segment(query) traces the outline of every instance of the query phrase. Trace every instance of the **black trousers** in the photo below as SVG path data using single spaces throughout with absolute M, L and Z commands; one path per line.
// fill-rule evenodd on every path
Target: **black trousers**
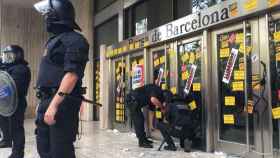
M 10 126 L 11 122 L 10 124 L 10 119 L 7 118 L 0 115 L 0 128 L 3 134 L 3 140 L 1 141 L 10 142 L 11 142 L 11 137 Z
M 176 127 L 177 126 L 172 127 L 170 124 L 163 122 L 158 122 L 157 124 L 157 128 L 159 129 L 161 133 L 168 145 L 174 145 L 174 142 L 171 136 L 175 137 L 180 139 L 180 146 L 183 147 L 184 147 L 184 140 L 187 139 L 192 140 L 194 136 L 194 133 L 191 128 L 187 127 L 188 126 Z
M 44 123 L 44 115 L 52 99 L 53 98 L 43 98 L 40 103 L 37 111 L 36 126 L 37 127 L 35 133 L 36 133 L 37 149 L 39 154 L 41 158 L 75 158 L 75 152 L 73 143 L 74 143 L 76 139 L 76 135 L 78 131 L 79 113 L 80 106 L 82 102 L 77 100 L 67 98 L 63 101 L 59 107 L 56 117 L 55 116 L 56 121 L 56 125 L 49 126 Z
M 141 141 L 145 138 L 146 138 L 146 136 L 144 124 L 144 116 L 142 110 L 143 106 L 140 103 L 136 98 L 138 97 L 133 95 L 135 94 L 131 94 L 127 96 L 127 103 L 126 103 L 130 111 L 130 115 L 134 125 L 134 127 L 136 134 L 136 135 L 140 142 Z
M 18 107 L 15 113 L 10 117 L 2 117 L 0 118 L 1 130 L 2 130 L 4 135 L 4 139 L 3 141 L 11 142 L 13 143 L 12 150 L 13 153 L 23 154 L 24 153 L 25 141 L 24 119 L 24 117 L 26 109 L 26 105 L 25 103 L 22 105 L 18 105 Z

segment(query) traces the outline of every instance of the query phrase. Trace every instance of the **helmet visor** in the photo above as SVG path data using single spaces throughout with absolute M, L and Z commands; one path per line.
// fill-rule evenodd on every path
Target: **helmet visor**
M 12 52 L 2 52 L 1 55 L 1 59 L 3 64 L 9 64 L 14 62 L 16 58 L 16 55 Z
M 50 0 L 43 0 L 39 2 L 34 4 L 33 7 L 34 5 L 34 7 L 40 14 L 45 15 L 46 14 L 52 9 L 50 4 Z

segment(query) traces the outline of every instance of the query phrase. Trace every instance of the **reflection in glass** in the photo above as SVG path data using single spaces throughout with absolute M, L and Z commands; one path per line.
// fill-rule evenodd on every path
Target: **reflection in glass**
M 273 124 L 273 147 L 279 149 L 279 126 L 280 124 L 278 115 L 275 115 L 275 111 L 280 108 L 280 35 L 280 21 L 279 19 L 275 20 L 271 17 L 269 19 L 269 27 L 270 55 L 270 68 L 271 72 L 270 76 L 271 80 L 271 93 L 272 97 L 271 104 L 272 102 Z

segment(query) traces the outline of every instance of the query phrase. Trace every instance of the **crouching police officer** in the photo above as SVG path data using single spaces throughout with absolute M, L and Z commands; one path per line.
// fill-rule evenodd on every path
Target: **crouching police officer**
M 36 126 L 37 126 L 36 131 L 37 149 L 41 158 L 75 158 L 74 143 L 78 129 L 79 112 L 81 103 L 82 91 L 82 81 L 86 64 L 88 60 L 89 45 L 86 39 L 80 34 L 74 30 L 82 31 L 75 21 L 75 13 L 74 8 L 70 1 L 66 0 L 44 0 L 35 4 L 34 6 L 36 10 L 43 14 L 46 22 L 47 32 L 54 34 L 48 41 L 46 45 L 46 51 L 41 61 L 37 82 L 38 94 L 40 101 L 37 111 Z M 73 97 L 66 97 L 68 96 L 75 96 Z
M 153 148 L 152 143 L 153 142 L 147 139 L 144 127 L 144 116 L 142 111 L 142 107 L 149 106 L 148 109 L 154 111 L 156 107 L 162 108 L 163 106 L 164 101 L 163 92 L 160 87 L 154 84 L 149 84 L 131 91 L 127 96 L 126 101 L 126 103 L 130 111 L 131 117 L 134 124 L 136 135 L 138 139 L 139 147 L 148 148 Z
M 196 110 L 191 110 L 191 108 L 185 103 L 189 103 L 191 102 L 193 97 L 191 96 L 187 96 L 187 97 L 183 99 L 178 96 L 173 96 L 173 94 L 172 93 L 168 91 L 164 91 L 164 96 L 166 99 L 166 105 L 164 113 L 164 117 L 165 117 L 164 121 L 161 121 L 157 122 L 157 127 L 160 131 L 163 137 L 164 137 L 164 141 L 168 144 L 163 148 L 166 150 L 176 151 L 177 149 L 171 136 L 176 137 L 180 139 L 180 146 L 185 149 L 183 150 L 186 152 L 191 152 L 192 141 L 196 138 L 201 121 L 195 117 L 196 114 L 200 112 L 198 107 Z
M 30 68 L 29 69 L 28 64 L 24 59 L 24 53 L 23 49 L 19 46 L 15 45 L 10 45 L 5 48 L 2 52 L 2 63 L 4 66 L 3 70 L 10 74 L 15 82 L 17 88 L 18 98 L 18 104 L 16 112 L 9 118 L 2 118 L 0 123 L 2 127 L 0 128 L 3 130 L 5 141 L 4 139 L 4 143 L 8 143 L 5 145 L 10 147 L 12 142 L 12 154 L 8 158 L 23 158 L 24 156 L 25 139 L 24 126 L 24 116 L 27 105 L 26 98 L 31 77 Z

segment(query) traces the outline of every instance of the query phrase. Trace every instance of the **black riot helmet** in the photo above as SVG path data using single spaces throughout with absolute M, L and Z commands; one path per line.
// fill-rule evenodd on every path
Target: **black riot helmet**
M 10 64 L 12 63 L 24 61 L 24 51 L 20 46 L 16 45 L 9 45 L 2 50 L 1 61 L 4 64 Z
M 45 20 L 50 23 L 53 24 L 64 25 L 70 28 L 75 29 L 81 31 L 81 29 L 77 23 L 75 21 L 75 10 L 72 4 L 69 0 L 42 0 L 34 5 L 35 9 L 39 12 L 45 16 Z

